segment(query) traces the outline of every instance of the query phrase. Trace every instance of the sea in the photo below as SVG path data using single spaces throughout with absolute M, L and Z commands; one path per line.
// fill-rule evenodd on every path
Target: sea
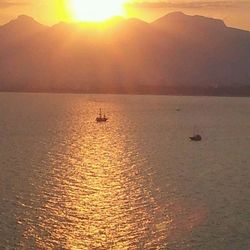
M 212 97 L 101 95 L 10 93 L 0 93 L 0 249 L 60 249 L 113 250 L 134 249 L 204 250 L 250 250 L 250 98 Z M 109 119 L 105 124 L 95 122 L 100 107 Z M 203 137 L 201 142 L 190 141 L 189 137 L 198 133 Z

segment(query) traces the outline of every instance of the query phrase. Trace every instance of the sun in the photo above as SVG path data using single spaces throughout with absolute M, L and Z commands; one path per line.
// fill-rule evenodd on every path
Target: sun
M 122 16 L 124 11 L 123 9 L 123 5 L 125 1 L 126 0 L 70 0 L 69 5 L 70 11 L 73 19 L 77 21 L 87 21 L 94 22 L 103 21 L 110 18 L 114 16 Z

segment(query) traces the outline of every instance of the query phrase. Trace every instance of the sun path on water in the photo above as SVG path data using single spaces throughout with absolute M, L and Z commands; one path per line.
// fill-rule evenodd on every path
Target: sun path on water
M 126 0 L 70 0 L 69 3 L 69 10 L 72 16 L 72 19 L 76 21 L 82 21 L 99 22 L 104 21 L 115 16 L 122 16 L 124 13 L 124 4 Z

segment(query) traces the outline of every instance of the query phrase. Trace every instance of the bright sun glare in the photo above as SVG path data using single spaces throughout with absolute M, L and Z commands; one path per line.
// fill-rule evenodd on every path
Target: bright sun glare
M 124 15 L 123 14 L 123 5 L 125 1 L 126 0 L 70 0 L 70 8 L 72 15 L 73 19 L 77 20 L 78 21 L 103 21 L 114 16 Z

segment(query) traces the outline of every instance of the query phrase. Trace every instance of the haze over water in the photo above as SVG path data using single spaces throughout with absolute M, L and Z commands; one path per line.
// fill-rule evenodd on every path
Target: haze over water
M 7 249 L 178 249 L 249 249 L 250 215 L 250 173 L 249 166 L 250 136 L 250 99 L 245 98 L 179 97 L 157 96 L 88 95 L 12 94 L 1 93 L 0 101 L 0 248 Z M 99 124 L 94 121 L 101 106 L 110 120 L 105 124 Z M 191 142 L 187 139 L 194 133 L 200 133 L 203 137 L 202 142 Z

